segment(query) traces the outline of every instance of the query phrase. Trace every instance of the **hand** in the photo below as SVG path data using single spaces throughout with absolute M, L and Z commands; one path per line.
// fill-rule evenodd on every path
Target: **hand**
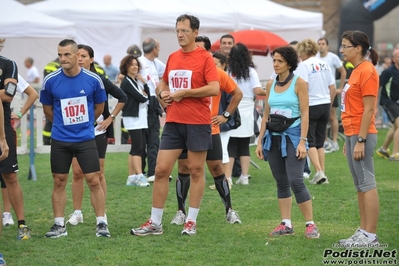
M 163 101 L 169 105 L 170 105 L 173 100 L 170 95 L 170 91 L 162 91 L 161 95 L 162 99 L 162 101 Z M 160 97 L 159 100 L 161 100 Z
M 16 113 L 12 112 L 11 114 L 11 118 L 14 119 L 18 119 L 19 120 L 20 119 L 18 115 Z
M 180 90 L 176 91 L 174 93 L 170 94 L 171 99 L 176 102 L 180 102 L 184 97 L 186 93 L 186 90 Z
M 365 153 L 365 145 L 366 144 L 357 142 L 354 147 L 353 156 L 354 159 L 358 161 L 364 159 Z
M 1 161 L 7 158 L 9 154 L 9 148 L 5 138 L 1 139 L 0 140 L 0 149 L 2 153 L 0 156 L 0 161 Z
M 219 115 L 212 117 L 212 125 L 216 126 L 220 126 L 222 124 L 227 122 L 229 118 L 226 118 L 222 115 Z
M 304 141 L 300 141 L 297 147 L 296 154 L 296 158 L 297 156 L 298 160 L 304 159 L 307 155 L 306 146 L 305 148 L 305 143 Z
M 100 122 L 97 122 L 96 130 L 97 129 L 99 131 L 106 131 L 109 126 L 111 125 L 112 121 L 113 121 L 111 116 L 108 117 L 108 118 Z
M 261 143 L 258 143 L 257 147 L 255 151 L 256 156 L 260 159 L 263 160 L 264 158 L 263 152 L 263 148 Z
M 142 82 L 144 84 L 146 84 L 146 80 L 144 79 L 140 73 L 139 72 L 136 76 L 136 78 Z

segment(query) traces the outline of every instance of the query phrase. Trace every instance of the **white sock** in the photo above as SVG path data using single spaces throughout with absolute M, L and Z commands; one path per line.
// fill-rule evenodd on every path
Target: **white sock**
M 152 207 L 151 212 L 151 219 L 153 223 L 157 225 L 161 225 L 162 221 L 163 211 L 163 209 L 157 208 Z
M 387 149 L 384 149 L 382 146 L 380 147 L 382 151 L 387 152 Z
M 80 210 L 75 210 L 74 213 L 77 214 L 82 214 L 82 211 Z
M 360 228 L 357 230 L 364 234 L 367 232 L 363 229 Z
M 55 224 L 62 226 L 64 226 L 64 217 L 55 217 L 54 222 L 55 220 Z
M 292 228 L 291 220 L 289 219 L 282 219 L 282 223 L 283 222 L 286 224 L 284 225 L 290 228 Z
M 107 224 L 107 222 L 104 216 L 98 216 L 97 218 L 96 216 L 97 225 L 101 223 L 103 223 Z
M 189 207 L 188 214 L 186 218 L 186 222 L 190 221 L 188 220 L 195 222 L 196 224 L 196 219 L 198 215 L 199 211 L 199 209 L 195 208 Z
M 307 220 L 306 225 L 310 224 L 314 224 L 314 221 L 308 221 Z
M 370 233 L 366 231 L 365 234 L 366 235 L 367 235 L 369 239 L 374 240 L 376 238 L 376 234 L 372 233 Z

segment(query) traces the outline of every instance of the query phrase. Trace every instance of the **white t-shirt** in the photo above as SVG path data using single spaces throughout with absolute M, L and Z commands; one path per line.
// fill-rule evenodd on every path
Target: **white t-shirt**
M 324 61 L 316 57 L 311 57 L 303 62 L 302 60 L 302 65 L 297 70 L 298 75 L 302 78 L 308 83 L 309 95 L 309 106 L 312 106 L 324 104 L 331 103 L 329 85 L 335 85 L 335 79 L 331 73 L 329 65 Z
M 147 80 L 147 84 L 150 90 L 150 96 L 157 96 L 155 92 L 156 87 L 159 83 L 159 77 L 160 77 L 164 74 L 165 68 L 165 64 L 156 58 L 154 61 L 152 61 L 148 59 L 143 55 L 139 57 L 139 60 L 141 64 L 141 69 L 140 73 L 143 77 L 143 78 Z
M 230 73 L 229 72 L 230 77 L 234 80 L 243 93 L 243 98 L 249 98 L 254 99 L 254 94 L 253 90 L 258 87 L 260 88 L 262 87 L 260 83 L 258 75 L 255 69 L 251 67 L 249 69 L 249 78 L 245 80 L 243 78 L 239 80 L 238 80 Z
M 29 83 L 18 74 L 18 75 L 17 92 L 22 93 L 20 94 L 24 93 L 24 92 L 29 85 Z
M 336 74 L 336 70 L 343 66 L 342 62 L 336 54 L 330 52 L 329 51 L 325 57 L 321 57 L 319 52 L 316 56 L 318 58 L 319 58 L 325 62 L 330 66 L 331 72 L 334 78 Z
M 27 74 L 27 79 L 26 79 L 28 83 L 30 83 L 34 82 L 35 79 L 40 77 L 39 74 L 38 69 L 34 66 L 32 66 L 32 67 L 28 69 Z

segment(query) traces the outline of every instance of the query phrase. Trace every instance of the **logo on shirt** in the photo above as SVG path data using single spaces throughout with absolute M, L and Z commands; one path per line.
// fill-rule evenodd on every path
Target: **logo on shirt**
M 80 92 L 80 94 L 85 94 L 85 91 L 82 89 Z

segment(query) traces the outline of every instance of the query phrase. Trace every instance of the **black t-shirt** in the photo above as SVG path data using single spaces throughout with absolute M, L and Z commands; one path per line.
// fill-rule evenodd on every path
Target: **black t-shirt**
M 2 56 L 0 56 L 0 89 L 3 90 L 4 88 L 4 81 L 7 79 L 12 78 L 16 80 L 18 80 L 18 70 L 17 66 L 15 62 L 9 59 Z M 3 102 L 4 117 L 5 125 L 11 126 L 11 103 L 9 102 Z
M 395 101 L 395 102 L 399 100 L 399 69 L 397 69 L 395 65 L 392 65 L 389 67 L 381 73 L 380 77 L 381 97 L 380 103 L 383 104 L 387 101 Z

